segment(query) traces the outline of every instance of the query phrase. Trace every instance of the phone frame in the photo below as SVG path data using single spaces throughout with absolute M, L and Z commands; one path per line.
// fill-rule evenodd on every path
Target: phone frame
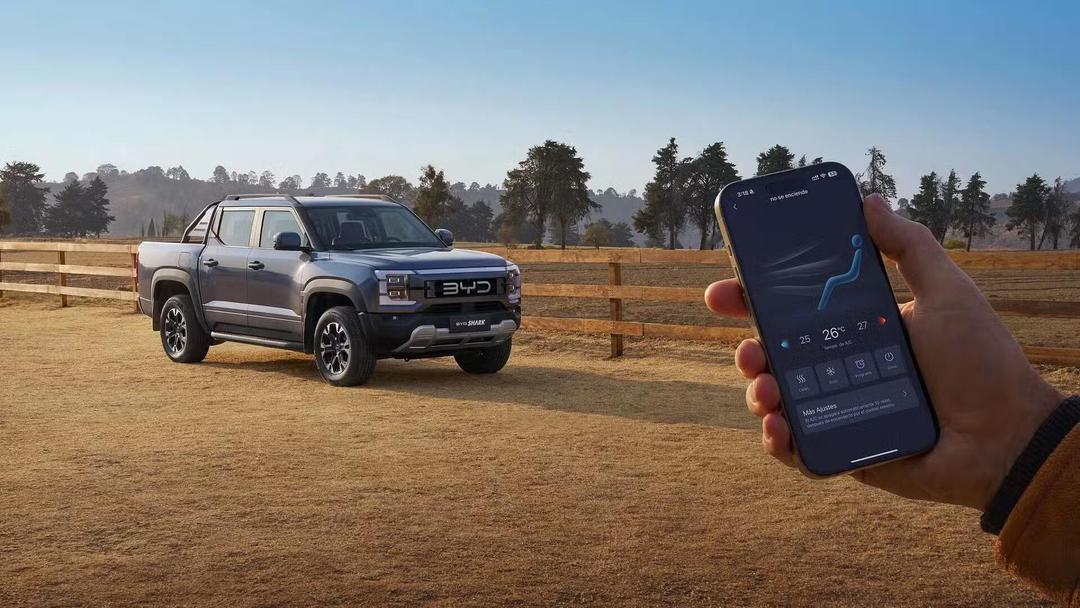
M 842 174 L 853 181 L 858 198 L 859 208 L 862 212 L 865 197 L 852 171 L 842 164 L 834 161 L 824 162 L 748 178 L 726 184 L 717 195 L 714 202 L 714 211 L 736 279 L 739 283 L 752 329 L 765 354 L 769 373 L 773 373 L 774 368 L 769 345 L 763 340 L 752 300 L 743 280 L 735 243 L 730 234 L 724 215 L 722 201 L 724 192 L 731 188 L 741 188 L 751 184 L 761 184 L 776 177 L 812 171 L 816 173 L 826 166 L 839 168 Z M 928 445 L 909 453 L 834 472 L 822 473 L 810 469 L 802 458 L 792 421 L 782 390 L 780 390 L 780 412 L 788 422 L 790 442 L 797 466 L 805 476 L 820 479 L 843 475 L 892 463 L 926 454 L 936 446 L 940 438 L 940 426 L 898 303 L 896 305 L 900 328 L 909 353 L 914 377 L 929 409 L 934 434 Z M 867 230 L 867 236 L 877 255 L 869 257 L 875 257 L 890 291 L 890 296 L 895 303 L 895 297 L 882 254 Z M 776 378 L 779 389 L 780 378 Z

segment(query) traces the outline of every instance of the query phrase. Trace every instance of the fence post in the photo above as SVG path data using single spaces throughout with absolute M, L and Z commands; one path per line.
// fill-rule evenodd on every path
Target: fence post
M 66 275 L 61 269 L 58 274 L 58 284 L 61 288 L 66 286 Z M 58 263 L 62 265 L 66 264 L 66 257 L 64 251 L 58 251 Z M 60 294 L 61 307 L 66 307 L 68 304 L 66 294 Z
M 621 273 L 621 263 L 617 262 L 609 262 L 608 267 L 608 271 L 609 285 L 617 286 L 622 284 Z M 611 348 L 611 358 L 621 357 L 623 353 L 624 336 L 621 334 L 610 334 Z M 610 317 L 612 321 L 622 321 L 622 298 L 610 298 Z
M 133 307 L 133 311 L 137 313 L 140 312 L 140 308 L 138 298 L 138 286 L 137 282 L 138 262 L 138 256 L 137 252 L 131 252 L 130 254 L 132 266 L 131 289 L 132 293 L 136 296 Z
M 0 283 L 4 282 L 3 281 L 3 270 L 1 265 L 0 267 Z M 1 248 L 0 250 L 0 263 L 2 263 L 2 254 L 3 250 Z M 0 290 L 0 297 L 3 297 L 3 292 L 4 291 Z

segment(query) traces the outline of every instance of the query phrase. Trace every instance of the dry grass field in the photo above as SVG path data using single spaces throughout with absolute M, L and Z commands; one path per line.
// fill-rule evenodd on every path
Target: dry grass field
M 762 456 L 756 426 L 742 404 L 744 383 L 731 369 L 731 351 L 717 345 L 633 340 L 623 360 L 606 360 L 605 338 L 521 334 L 510 366 L 496 377 L 465 376 L 451 361 L 381 362 L 370 386 L 337 389 L 321 383 L 309 358 L 297 354 L 232 344 L 215 347 L 202 365 L 169 364 L 146 317 L 80 300 L 61 310 L 54 297 L 20 296 L 0 300 L 0 606 L 163 605 L 261 606 L 284 605 L 673 605 L 1040 606 L 1037 595 L 996 570 L 991 557 L 992 538 L 980 532 L 972 510 L 901 500 L 843 478 L 812 482 Z M 1080 390 L 1080 371 L 1044 368 L 1045 376 L 1066 390 Z

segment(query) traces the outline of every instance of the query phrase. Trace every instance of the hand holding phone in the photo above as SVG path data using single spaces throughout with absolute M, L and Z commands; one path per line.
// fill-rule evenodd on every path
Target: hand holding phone
M 855 479 L 905 497 L 952 503 L 983 510 L 1004 476 L 1045 416 L 1064 398 L 1041 378 L 1028 363 L 1022 351 L 968 276 L 957 267 L 925 227 L 897 216 L 880 196 L 870 195 L 863 206 L 868 233 L 883 254 L 895 262 L 916 299 L 901 307 L 901 314 L 940 424 L 940 441 L 924 455 L 854 472 Z M 743 375 L 752 381 L 747 391 L 747 407 L 762 420 L 762 440 L 765 451 L 786 464 L 795 466 L 791 425 L 781 412 L 781 389 L 767 362 L 765 351 L 758 340 L 746 340 L 736 350 L 736 364 Z M 743 288 L 735 278 L 711 284 L 705 295 L 706 305 L 720 315 L 747 317 Z

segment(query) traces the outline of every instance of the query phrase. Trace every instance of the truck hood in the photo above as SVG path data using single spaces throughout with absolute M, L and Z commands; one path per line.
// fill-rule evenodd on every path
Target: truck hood
M 397 249 L 364 250 L 347 252 L 335 251 L 329 253 L 330 258 L 336 262 L 345 263 L 353 263 L 370 267 L 375 269 L 392 270 L 442 269 L 461 268 L 500 267 L 507 266 L 507 261 L 499 255 L 482 252 L 460 249 L 401 248 Z

